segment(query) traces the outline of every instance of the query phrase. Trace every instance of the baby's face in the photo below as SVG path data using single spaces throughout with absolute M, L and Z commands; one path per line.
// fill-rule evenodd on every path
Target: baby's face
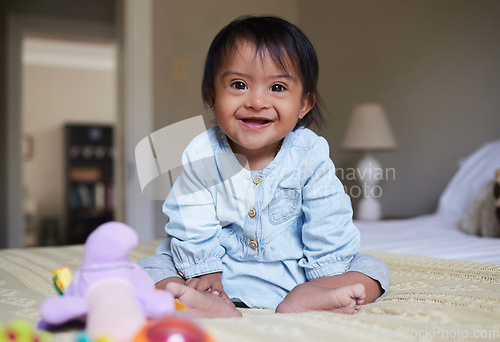
M 302 83 L 294 68 L 289 68 L 285 71 L 274 63 L 270 56 L 256 52 L 254 46 L 248 43 L 241 43 L 236 51 L 228 57 L 216 75 L 215 84 L 215 100 L 213 104 L 215 117 L 220 127 L 230 140 L 234 152 L 245 155 L 263 152 L 273 151 L 280 141 L 284 137 L 295 127 L 301 112 L 306 114 L 312 107 L 308 96 L 304 96 Z

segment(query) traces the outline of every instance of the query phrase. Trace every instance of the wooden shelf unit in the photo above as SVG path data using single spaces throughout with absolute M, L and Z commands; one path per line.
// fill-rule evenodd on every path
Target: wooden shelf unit
M 114 216 L 113 149 L 113 127 L 109 125 L 92 125 L 68 124 L 64 126 L 65 146 L 64 151 L 66 186 L 65 190 L 66 196 L 66 244 L 78 244 L 85 243 L 86 239 L 91 232 L 101 224 L 113 220 Z

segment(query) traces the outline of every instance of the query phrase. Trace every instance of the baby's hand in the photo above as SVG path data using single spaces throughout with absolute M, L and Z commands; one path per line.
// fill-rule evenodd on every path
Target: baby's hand
M 210 292 L 215 295 L 220 295 L 224 292 L 223 287 L 221 280 L 221 273 L 217 272 L 199 276 L 194 278 L 190 278 L 186 280 L 186 285 L 195 289 L 201 292 Z
M 234 308 L 234 305 L 231 300 L 225 292 L 221 280 L 221 273 L 217 272 L 196 277 L 197 278 L 190 278 L 186 280 L 185 285 L 193 288 L 203 293 L 207 292 L 218 296 L 225 300 L 230 306 Z

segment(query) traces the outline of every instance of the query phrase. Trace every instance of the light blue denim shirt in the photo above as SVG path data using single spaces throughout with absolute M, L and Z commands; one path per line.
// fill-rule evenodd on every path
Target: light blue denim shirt
M 185 278 L 221 271 L 224 288 L 229 297 L 239 298 L 250 307 L 275 308 L 292 288 L 301 283 L 320 277 L 344 273 L 350 261 L 359 249 L 359 232 L 352 222 L 352 209 L 350 200 L 335 173 L 335 167 L 329 156 L 328 143 L 309 129 L 299 128 L 287 135 L 277 156 L 266 168 L 260 171 L 249 171 L 243 168 L 230 147 L 226 136 L 217 126 L 194 138 L 183 154 L 183 170 L 163 206 L 164 213 L 170 218 L 165 228 L 168 238 L 158 247 L 157 254 L 171 254 L 177 269 Z

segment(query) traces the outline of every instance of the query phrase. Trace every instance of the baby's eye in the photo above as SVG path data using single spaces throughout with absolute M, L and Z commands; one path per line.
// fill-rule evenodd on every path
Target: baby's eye
M 240 81 L 236 81 L 232 83 L 231 82 L 231 87 L 232 87 L 239 90 L 246 90 L 247 88 L 246 84 L 244 82 Z
M 281 92 L 286 90 L 286 88 L 281 84 L 273 84 L 270 89 L 273 92 Z

